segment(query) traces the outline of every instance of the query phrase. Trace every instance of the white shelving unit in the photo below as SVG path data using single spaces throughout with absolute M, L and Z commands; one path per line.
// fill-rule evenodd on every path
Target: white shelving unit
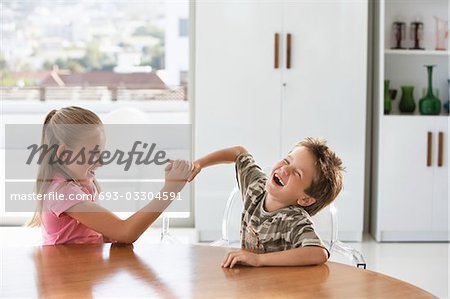
M 446 51 L 428 50 L 401 50 L 385 49 L 385 55 L 415 55 L 434 56 L 448 56 L 450 55 L 450 51 Z
M 379 64 L 383 66 L 380 72 L 381 83 L 384 79 L 390 81 L 389 89 L 397 89 L 397 97 L 392 103 L 391 115 L 401 115 L 398 107 L 401 96 L 401 86 L 414 86 L 414 97 L 416 104 L 416 109 L 413 115 L 420 116 L 418 105 L 419 101 L 423 96 L 428 85 L 425 65 L 437 65 L 433 70 L 433 89 L 438 89 L 438 96 L 444 104 L 449 98 L 449 85 L 447 81 L 450 77 L 449 61 L 450 57 L 450 46 L 445 51 L 435 50 L 436 46 L 435 17 L 448 20 L 450 15 L 449 8 L 449 0 L 410 0 L 406 1 L 392 0 L 383 0 L 378 2 L 380 10 L 379 19 L 379 49 L 384 49 L 380 54 Z M 414 43 L 410 38 L 411 24 L 414 20 L 424 23 L 422 47 L 426 50 L 410 50 Z M 400 20 L 406 24 L 406 38 L 402 44 L 405 50 L 391 49 L 394 45 L 393 23 Z M 441 109 L 441 115 L 445 115 L 444 109 Z M 380 96 L 382 101 L 383 91 Z
M 433 72 L 433 88 L 439 89 L 439 97 L 443 104 L 449 97 L 448 77 L 450 79 L 449 51 L 435 51 L 434 15 L 449 20 L 449 0 L 432 0 L 428 1 L 416 0 L 403 1 L 393 0 L 382 0 L 376 3 L 375 16 L 375 39 L 376 37 L 374 88 L 374 139 L 372 187 L 371 232 L 377 241 L 450 241 L 449 217 L 450 211 L 448 187 L 449 177 L 448 161 L 449 157 L 449 118 L 442 109 L 441 116 L 424 116 L 419 114 L 419 101 L 427 87 L 427 71 L 424 65 L 436 65 Z M 409 26 L 410 22 L 418 19 L 424 23 L 424 50 L 397 50 L 389 49 L 392 45 L 392 25 L 399 17 Z M 416 104 L 416 109 L 413 115 L 402 115 L 398 109 L 403 85 L 414 85 L 414 97 Z M 387 78 L 390 82 L 390 89 L 398 89 L 397 96 L 392 103 L 393 108 L 390 115 L 384 115 L 384 82 Z M 411 47 L 407 40 L 404 47 Z

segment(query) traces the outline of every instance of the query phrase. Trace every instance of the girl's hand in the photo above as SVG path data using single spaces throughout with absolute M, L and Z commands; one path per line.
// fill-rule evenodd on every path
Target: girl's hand
M 190 182 L 199 174 L 202 169 L 202 168 L 198 160 L 197 160 L 193 162 L 192 168 L 192 172 L 189 178 L 188 177 L 188 182 Z
M 237 264 L 239 264 L 251 266 L 261 266 L 260 255 L 258 254 L 243 250 L 237 250 L 239 251 L 234 251 L 230 252 L 225 256 L 224 260 L 221 265 L 221 266 L 226 268 L 227 267 L 232 268 Z
M 177 192 L 181 190 L 187 182 L 191 174 L 192 164 L 191 162 L 183 160 L 174 160 L 176 161 L 171 160 L 165 169 L 165 185 L 171 188 L 173 192 Z

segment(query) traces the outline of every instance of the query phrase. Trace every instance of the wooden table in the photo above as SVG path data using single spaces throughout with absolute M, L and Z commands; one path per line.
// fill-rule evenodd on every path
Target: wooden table
M 49 246 L 26 248 L 2 248 L 1 297 L 44 297 L 67 298 L 114 297 L 126 298 L 135 297 L 190 298 L 221 298 L 225 297 L 240 298 L 258 298 L 262 297 L 279 298 L 362 298 L 366 297 L 379 298 L 434 298 L 432 295 L 412 285 L 384 275 L 350 266 L 330 262 L 320 266 L 300 267 L 267 267 L 255 268 L 242 266 L 232 269 L 221 268 L 220 263 L 228 249 L 208 246 L 166 245 L 146 245 L 118 247 L 107 245 L 77 245 Z

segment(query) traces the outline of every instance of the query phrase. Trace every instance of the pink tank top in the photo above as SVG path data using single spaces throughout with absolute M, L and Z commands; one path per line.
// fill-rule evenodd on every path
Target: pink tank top
M 95 197 L 95 189 L 94 185 L 90 188 L 80 186 L 73 182 L 67 182 L 63 177 L 55 177 L 49 186 L 46 193 L 47 199 L 43 201 L 42 218 L 42 225 L 43 245 L 74 244 L 103 243 L 103 236 L 95 231 L 82 224 L 78 221 L 65 213 L 69 209 L 75 205 L 87 200 L 94 201 Z

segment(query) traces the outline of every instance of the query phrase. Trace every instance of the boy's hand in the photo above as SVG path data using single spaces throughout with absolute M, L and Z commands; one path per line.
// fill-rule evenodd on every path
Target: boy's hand
M 224 260 L 221 265 L 223 267 L 227 267 L 232 268 L 237 264 L 239 264 L 251 266 L 261 266 L 260 255 L 258 254 L 243 250 L 237 250 L 239 251 L 234 251 L 230 252 L 225 256 Z
M 176 161 L 171 160 L 168 164 L 165 169 L 165 182 L 166 186 L 170 186 L 171 189 L 177 189 L 179 192 L 183 188 L 191 174 L 192 164 L 191 162 L 183 160 L 174 160 Z M 176 192 L 178 191 L 173 191 Z
M 202 168 L 198 160 L 197 160 L 193 162 L 193 165 L 192 172 L 189 178 L 188 177 L 188 182 L 190 182 L 196 177 L 199 172 L 200 174 L 200 172 Z

